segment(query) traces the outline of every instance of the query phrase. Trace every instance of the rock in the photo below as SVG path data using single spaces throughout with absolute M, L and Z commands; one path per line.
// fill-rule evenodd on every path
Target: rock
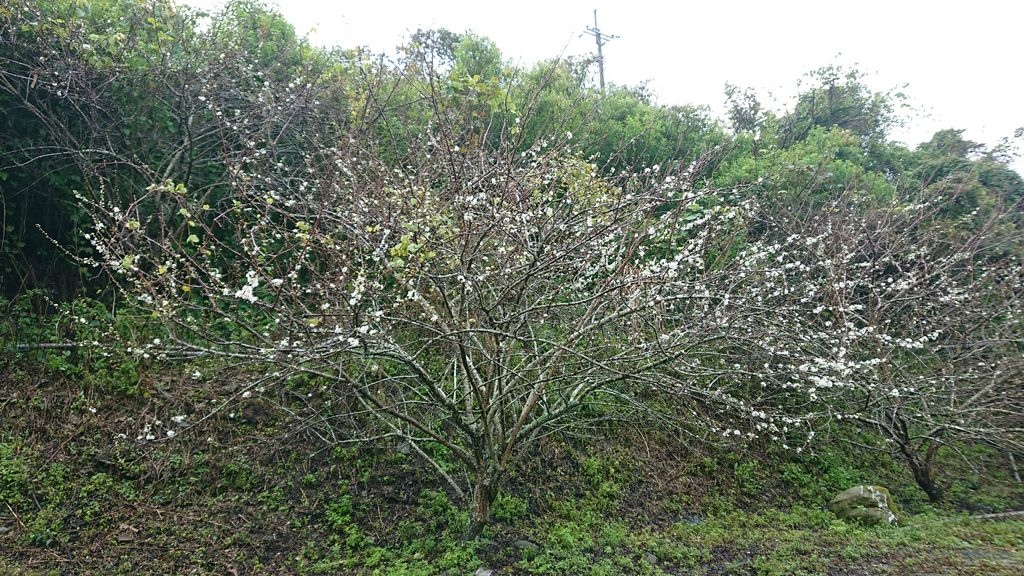
M 516 550 L 519 557 L 524 560 L 528 560 L 534 558 L 540 551 L 540 546 L 528 540 L 521 539 L 513 542 L 510 545 L 512 549 Z
M 137 529 L 125 523 L 121 523 L 118 527 L 118 531 L 115 537 L 118 542 L 123 543 L 133 542 L 136 538 Z
M 531 541 L 525 540 L 516 540 L 510 545 L 514 548 L 524 551 L 529 551 L 531 552 L 539 550 L 539 546 Z
M 986 558 L 987 554 L 983 551 L 972 549 L 961 551 L 961 556 L 968 559 L 975 560 L 980 560 Z
M 695 526 L 702 524 L 702 520 L 699 516 L 687 514 L 682 517 L 681 522 L 688 525 Z
M 412 447 L 410 443 L 405 439 L 399 438 L 395 443 L 395 448 L 396 452 L 403 455 L 408 456 L 412 453 Z
M 643 555 L 643 559 L 649 564 L 654 565 L 658 563 L 658 558 L 654 553 L 648 552 Z
M 475 571 L 474 576 L 492 576 L 494 571 L 490 568 L 480 567 Z
M 829 502 L 829 507 L 838 518 L 870 526 L 882 524 L 893 526 L 899 525 L 901 521 L 901 516 L 891 495 L 887 489 L 881 486 L 859 485 L 846 490 L 840 493 Z

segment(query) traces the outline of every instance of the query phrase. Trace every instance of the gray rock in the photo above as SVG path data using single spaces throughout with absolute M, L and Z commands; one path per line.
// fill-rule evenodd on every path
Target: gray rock
M 897 527 L 901 521 L 901 516 L 888 490 L 882 486 L 859 485 L 844 491 L 832 499 L 829 503 L 829 507 L 836 516 L 843 520 L 860 523 L 866 525 L 876 525 L 883 524 Z
M 985 559 L 988 555 L 983 551 L 971 549 L 961 551 L 961 556 L 968 559 L 975 560 Z
M 526 540 L 516 540 L 510 545 L 514 548 L 522 550 L 535 551 L 539 549 L 538 545 L 530 541 Z
M 658 563 L 658 558 L 654 553 L 648 552 L 643 555 L 643 559 L 650 564 L 654 565 Z
M 494 572 L 493 569 L 481 567 L 475 571 L 474 576 L 492 576 Z

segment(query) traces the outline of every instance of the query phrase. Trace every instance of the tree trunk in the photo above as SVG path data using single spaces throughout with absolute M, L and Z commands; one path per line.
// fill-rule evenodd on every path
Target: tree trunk
M 908 430 L 907 422 L 900 420 L 899 424 L 900 436 L 896 438 L 900 450 L 913 475 L 915 481 L 928 497 L 931 503 L 939 503 L 943 498 L 943 491 L 936 481 L 934 465 L 941 443 L 934 439 L 930 439 L 927 443 L 923 455 L 914 446 Z M 933 432 L 933 436 L 942 434 L 941 430 Z
M 489 523 L 491 506 L 497 492 L 486 472 L 479 472 L 473 491 L 473 503 L 468 527 L 466 535 L 467 539 L 472 539 L 477 537 L 485 526 Z
M 930 502 L 937 503 L 941 501 L 943 497 L 943 491 L 936 482 L 931 458 L 923 460 L 915 458 L 909 460 L 909 465 L 916 483 L 927 495 Z

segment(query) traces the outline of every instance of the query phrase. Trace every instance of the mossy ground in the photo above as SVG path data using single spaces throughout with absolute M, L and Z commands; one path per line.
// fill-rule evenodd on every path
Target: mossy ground
M 21 358 L 4 366 L 0 388 L 0 574 L 361 574 L 398 575 L 470 574 L 483 565 L 500 574 L 660 575 L 975 574 L 1016 576 L 1024 572 L 1024 520 L 978 521 L 962 514 L 1024 508 L 1024 487 L 1012 480 L 1002 456 L 975 448 L 974 460 L 984 463 L 984 475 L 947 456 L 944 463 L 949 495 L 947 508 L 931 508 L 898 463 L 883 454 L 850 453 L 843 445 L 822 446 L 813 454 L 795 454 L 753 444 L 740 451 L 691 442 L 664 429 L 618 425 L 597 431 L 588 441 L 567 437 L 546 439 L 524 458 L 494 506 L 494 522 L 479 540 L 463 541 L 466 514 L 428 466 L 388 445 L 343 446 L 323 437 L 315 419 L 291 416 L 280 407 L 308 394 L 306 382 L 242 399 L 228 370 L 211 379 L 186 376 L 194 370 L 166 366 L 110 373 L 102 378 L 81 379 L 81 371 L 61 369 L 75 358 Z M 886 484 L 911 518 L 901 528 L 862 528 L 838 522 L 823 506 L 836 491 L 863 482 Z M 171 423 L 180 414 L 188 414 L 190 428 Z

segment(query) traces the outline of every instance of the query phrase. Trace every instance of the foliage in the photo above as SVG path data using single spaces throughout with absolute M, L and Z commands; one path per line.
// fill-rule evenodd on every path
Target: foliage
M 31 255 L 38 251 L 42 262 L 89 255 L 88 221 L 78 209 L 75 192 L 96 200 L 129 198 L 155 180 L 175 178 L 217 202 L 224 173 L 218 158 L 228 128 L 235 125 L 238 138 L 228 145 L 238 153 L 253 152 L 262 129 L 280 149 L 292 148 L 304 126 L 299 116 L 277 126 L 268 124 L 263 107 L 287 104 L 298 113 L 308 80 L 330 72 L 326 59 L 309 51 L 282 18 L 256 2 L 230 2 L 209 27 L 199 29 L 200 14 L 169 2 L 30 2 L 19 0 L 4 17 L 0 39 L 0 86 L 4 118 L 17 119 L 15 137 L 2 143 L 4 204 L 14 226 L 4 234 L 11 276 L 23 276 L 18 283 L 3 286 L 8 293 L 21 287 L 53 286 L 52 278 L 66 287 L 62 295 L 74 295 L 73 287 L 87 285 L 87 272 L 65 262 L 49 273 Z M 318 95 L 326 101 L 338 103 L 337 93 Z M 20 249 L 11 251 L 9 242 L 19 242 Z M 46 71 L 38 69 L 38 61 L 47 61 Z
M 1009 167 L 1010 147 L 985 148 L 947 129 L 912 151 L 886 140 L 897 121 L 901 94 L 871 90 L 860 72 L 831 66 L 812 72 L 790 111 L 769 112 L 751 90 L 727 87 L 731 136 L 705 107 L 660 107 L 644 86 L 594 90 L 589 61 L 557 60 L 518 70 L 487 37 L 440 30 L 417 31 L 395 61 L 363 50 L 321 50 L 308 45 L 278 13 L 259 2 L 233 1 L 211 17 L 166 0 L 14 0 L 0 12 L 0 189 L 4 195 L 0 264 L 6 319 L 0 326 L 4 370 L 41 367 L 40 375 L 75 384 L 77 396 L 55 415 L 81 417 L 99 395 L 122 401 L 168 397 L 144 381 L 153 362 L 187 362 L 178 378 L 207 403 L 188 408 L 198 421 L 223 417 L 247 434 L 260 430 L 267 409 L 300 416 L 303 430 L 334 443 L 395 448 L 403 462 L 425 463 L 446 484 L 420 491 L 413 517 L 395 522 L 404 546 L 388 550 L 368 534 L 358 495 L 347 486 L 313 507 L 330 536 L 309 550 L 301 569 L 324 573 L 360 565 L 386 574 L 473 569 L 481 550 L 460 533 L 480 534 L 490 516 L 512 526 L 535 510 L 535 501 L 502 490 L 530 451 L 562 433 L 587 434 L 642 415 L 710 443 L 734 446 L 760 439 L 801 455 L 821 439 L 864 444 L 901 460 L 932 501 L 943 496 L 938 464 L 953 453 L 972 463 L 987 461 L 989 450 L 1022 452 L 1022 181 Z M 619 462 L 592 456 L 581 464 L 582 510 L 559 509 L 542 536 L 548 547 L 521 565 L 539 573 L 658 573 L 638 550 L 647 549 L 691 569 L 713 551 L 646 533 L 630 536 L 627 523 L 607 521 L 628 494 L 629 478 Z M 0 493 L 25 520 L 23 544 L 68 546 L 74 523 L 109 527 L 101 511 L 118 497 L 136 498 L 124 479 L 108 469 L 76 476 L 73 511 L 65 488 L 68 470 L 27 458 L 18 436 L 0 443 Z M 771 490 L 775 472 L 805 499 L 818 498 L 858 478 L 847 462 L 798 459 L 779 471 L 747 456 L 703 462 L 695 471 L 728 473 L 734 482 L 704 503 L 725 518 L 743 501 Z M 259 481 L 253 462 L 221 462 L 217 491 L 251 491 L 260 510 L 284 516 L 295 501 L 295 483 Z M 822 558 L 792 539 L 768 556 L 732 567 L 764 573 L 822 572 Z M 122 425 L 141 447 L 189 430 L 192 422 L 160 420 L 148 405 L 140 422 Z M 827 533 L 845 530 L 803 510 L 792 515 Z M 339 449 L 335 460 L 357 464 L 353 479 L 372 475 L 353 453 Z M 53 409 L 45 393 L 10 405 Z M 973 483 L 961 478 L 949 488 L 959 501 Z M 238 382 L 217 388 L 211 375 L 224 371 Z M 157 495 L 172 501 L 182 480 Z M 166 468 L 188 468 L 179 455 Z M 432 544 L 422 531 L 445 534 Z
M 897 121 L 896 109 L 903 96 L 897 92 L 884 93 L 874 92 L 864 83 L 863 74 L 855 69 L 847 70 L 839 66 L 827 66 L 807 74 L 808 89 L 799 95 L 793 111 L 779 120 L 780 143 L 784 146 L 803 140 L 814 127 L 839 127 L 856 135 L 865 146 L 884 140 L 886 133 Z

